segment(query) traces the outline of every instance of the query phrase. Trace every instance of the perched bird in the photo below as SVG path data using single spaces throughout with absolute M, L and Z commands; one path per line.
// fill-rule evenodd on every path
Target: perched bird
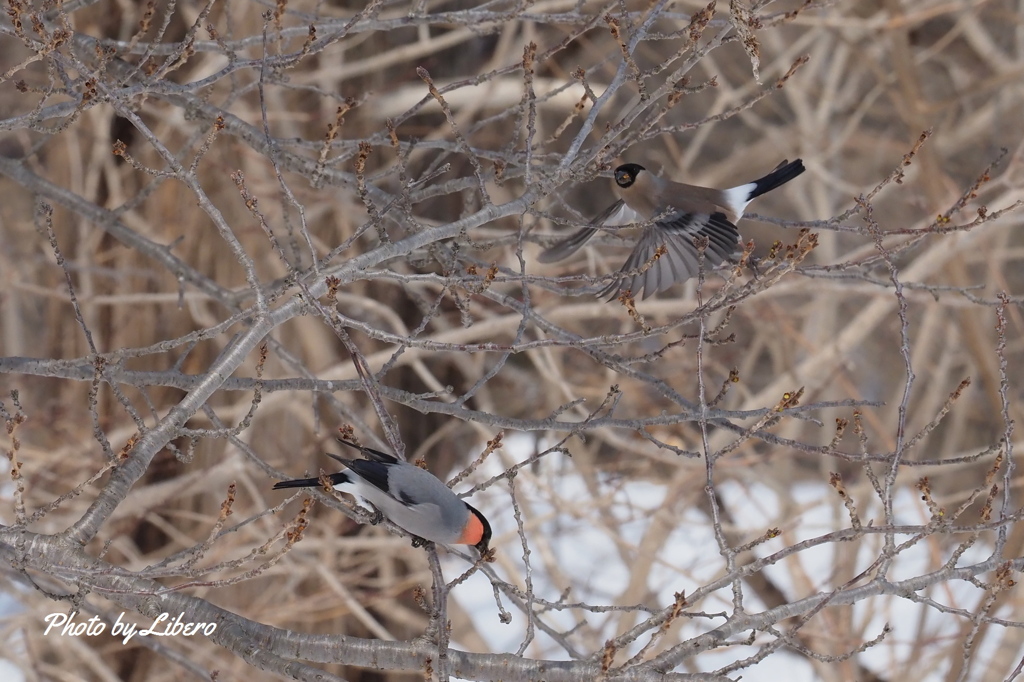
M 331 474 L 327 477 L 334 489 L 356 495 L 372 503 L 387 519 L 421 540 L 446 544 L 462 544 L 474 546 L 482 555 L 486 553 L 491 536 L 491 528 L 485 517 L 476 509 L 459 498 L 439 479 L 425 470 L 383 452 L 338 438 L 339 442 L 362 452 L 369 459 L 347 459 L 330 453 L 326 454 L 346 466 L 346 471 Z M 299 487 L 318 487 L 322 485 L 319 477 L 281 481 L 274 486 L 274 490 Z
M 803 173 L 805 169 L 801 159 L 792 162 L 784 161 L 765 176 L 746 184 L 723 190 L 713 189 L 672 182 L 653 175 L 639 164 L 629 163 L 618 166 L 614 172 L 614 190 L 618 199 L 588 225 L 544 251 L 539 257 L 540 262 L 554 262 L 569 256 L 585 244 L 599 228 L 646 223 L 637 243 L 620 270 L 623 276 L 612 282 L 599 293 L 599 297 L 616 296 L 628 289 L 634 297 L 642 290 L 644 298 L 698 275 L 698 251 L 694 244 L 694 236 L 705 236 L 709 241 L 704 253 L 705 267 L 716 267 L 736 252 L 739 245 L 739 235 L 736 225 L 747 205 L 755 198 L 778 187 Z M 643 270 L 663 244 L 667 250 Z

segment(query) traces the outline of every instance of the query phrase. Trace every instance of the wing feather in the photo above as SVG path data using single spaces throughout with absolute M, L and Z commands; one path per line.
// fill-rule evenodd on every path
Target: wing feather
M 692 241 L 698 236 L 706 236 L 709 242 L 704 254 L 704 266 L 709 269 L 722 263 L 737 251 L 739 243 L 739 232 L 723 213 L 707 214 L 678 212 L 646 228 L 620 270 L 625 276 L 610 283 L 599 293 L 600 297 L 615 296 L 628 289 L 634 297 L 641 296 L 645 299 L 677 283 L 685 281 L 699 274 L 699 254 Z M 663 244 L 667 251 L 643 272 L 637 272 L 651 260 Z
M 563 259 L 571 255 L 581 248 L 601 227 L 618 227 L 640 222 L 640 216 L 623 201 L 618 200 L 607 208 L 586 226 L 546 249 L 538 257 L 538 261 L 546 263 L 555 262 Z

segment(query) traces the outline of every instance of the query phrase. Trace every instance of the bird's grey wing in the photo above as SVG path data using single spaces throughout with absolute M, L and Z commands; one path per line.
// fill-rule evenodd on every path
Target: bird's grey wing
M 353 492 L 372 504 L 392 522 L 415 536 L 431 541 L 445 543 L 457 542 L 467 521 L 469 512 L 465 504 L 442 482 L 427 471 L 406 463 L 387 464 L 372 460 L 361 459 L 349 461 L 351 477 L 355 485 Z
M 465 526 L 469 512 L 464 502 L 441 481 L 429 472 L 412 465 L 398 465 L 389 470 L 389 496 L 402 502 L 403 508 L 393 507 L 389 510 L 395 521 L 411 532 L 423 538 L 448 543 L 455 542 Z
M 390 521 L 413 535 L 426 540 L 451 544 L 457 540 L 463 525 L 449 521 L 444 509 L 438 504 L 428 501 L 419 501 L 420 495 L 416 494 L 414 489 L 397 493 L 385 491 L 361 479 L 357 484 L 355 492 L 374 506 Z
M 697 275 L 699 271 L 699 255 L 693 241 L 696 236 L 708 237 L 708 245 L 704 253 L 705 268 L 717 266 L 737 251 L 739 237 L 738 230 L 723 213 L 705 214 L 678 212 L 646 228 L 621 269 L 620 273 L 632 273 L 612 282 L 599 293 L 599 297 L 615 296 L 628 289 L 635 298 L 642 290 L 644 299 L 677 283 L 683 282 Z M 640 272 L 664 244 L 666 252 Z
M 628 225 L 639 221 L 639 216 L 621 200 L 618 200 L 602 212 L 589 224 L 545 250 L 538 257 L 538 261 L 546 263 L 555 262 L 563 259 L 574 253 L 580 248 L 602 227 L 611 227 Z
M 691 277 L 690 272 L 697 273 L 697 261 L 688 250 L 674 243 L 673 235 L 659 231 L 656 226 L 648 226 L 645 230 L 622 266 L 619 271 L 619 276 L 598 293 L 598 298 L 615 297 L 628 290 L 636 298 L 643 292 L 643 299 L 671 284 L 661 282 L 674 279 L 676 272 L 684 279 Z M 657 260 L 651 262 L 658 250 L 663 244 L 667 251 Z
M 459 503 L 459 499 L 443 482 L 431 473 L 414 465 L 403 464 L 390 467 L 389 471 L 388 492 L 394 497 L 410 505 L 433 504 L 443 506 L 451 502 Z
M 724 213 L 715 213 L 710 215 L 677 214 L 658 224 L 664 230 L 683 235 L 695 254 L 697 249 L 693 245 L 693 238 L 698 235 L 707 237 L 710 241 L 704 255 L 706 260 L 711 266 L 717 266 L 738 251 L 740 235 L 737 228 Z

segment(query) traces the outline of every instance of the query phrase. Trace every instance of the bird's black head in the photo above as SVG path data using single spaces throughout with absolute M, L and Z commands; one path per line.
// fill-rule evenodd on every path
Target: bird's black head
M 491 527 L 484 515 L 471 505 L 466 504 L 473 516 L 479 521 L 480 527 L 478 530 L 480 539 L 473 546 L 477 549 L 481 556 L 486 555 L 489 549 L 489 543 L 492 536 L 492 532 Z
M 615 181 L 618 186 L 622 188 L 626 188 L 630 187 L 635 183 L 640 172 L 647 170 L 638 164 L 631 163 L 621 165 L 615 169 L 614 174 Z

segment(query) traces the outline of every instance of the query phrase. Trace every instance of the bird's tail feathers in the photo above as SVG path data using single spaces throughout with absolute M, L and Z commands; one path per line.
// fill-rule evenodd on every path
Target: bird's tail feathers
M 763 177 L 746 184 L 731 188 L 723 191 L 725 202 L 724 208 L 728 208 L 734 213 L 736 218 L 742 217 L 746 207 L 753 199 L 782 185 L 803 173 L 805 169 L 802 160 L 798 159 L 793 162 L 783 161 L 772 171 Z
M 748 201 L 768 192 L 784 184 L 802 174 L 806 170 L 800 158 L 792 162 L 785 160 L 776 167 L 773 171 L 749 184 L 753 186 L 750 191 Z

